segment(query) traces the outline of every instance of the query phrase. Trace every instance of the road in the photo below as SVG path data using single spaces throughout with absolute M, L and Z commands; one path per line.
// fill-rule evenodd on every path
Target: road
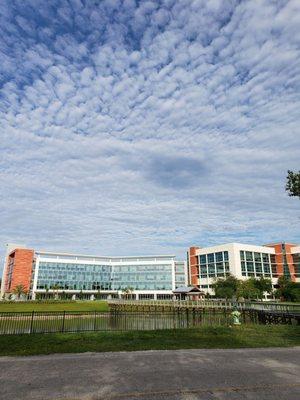
M 264 349 L 202 350 L 148 351 L 105 353 L 59 354 L 44 356 L 18 357 L 0 357 L 0 378 L 1 386 L 0 399 L 43 400 L 99 400 L 202 400 L 221 399 L 274 400 L 278 399 L 293 400 L 300 400 L 300 347 L 285 349 L 274 348 Z

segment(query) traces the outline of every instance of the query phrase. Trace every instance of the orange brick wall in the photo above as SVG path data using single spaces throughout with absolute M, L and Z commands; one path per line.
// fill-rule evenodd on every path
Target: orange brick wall
M 269 247 L 273 247 L 275 250 L 275 259 L 278 276 L 282 276 L 284 272 L 284 255 L 282 249 L 282 243 L 277 243 L 275 244 L 270 244 L 266 245 Z M 295 244 L 285 243 L 285 249 L 286 259 L 289 270 L 291 276 L 291 280 L 294 281 L 296 280 L 295 273 L 295 268 L 293 262 L 293 258 L 291 254 L 291 248 L 296 246 Z
M 189 284 L 196 286 L 200 283 L 198 283 L 199 272 L 198 257 L 196 254 L 199 247 L 190 247 L 189 250 L 189 274 L 190 280 Z
M 10 286 L 8 280 L 9 269 L 7 264 L 6 272 L 5 292 L 12 292 L 16 286 L 22 284 L 27 292 L 30 288 L 30 285 L 32 270 L 33 259 L 34 255 L 34 251 L 30 249 L 15 249 L 7 258 L 7 263 L 13 262 L 12 270 L 12 274 Z

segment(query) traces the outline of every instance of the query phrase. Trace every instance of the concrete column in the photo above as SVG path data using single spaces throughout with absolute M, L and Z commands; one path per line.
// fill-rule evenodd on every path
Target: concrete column
M 157 300 L 157 293 L 154 293 L 154 300 Z
M 139 300 L 139 294 L 137 293 L 134 295 L 136 296 L 136 300 Z

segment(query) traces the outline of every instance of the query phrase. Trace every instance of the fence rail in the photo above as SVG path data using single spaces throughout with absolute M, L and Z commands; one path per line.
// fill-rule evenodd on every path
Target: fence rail
M 221 313 L 213 315 L 209 313 L 195 313 L 188 311 L 183 313 L 169 312 L 121 312 L 115 313 L 86 311 L 72 312 L 68 311 L 62 312 L 34 312 L 4 312 L 0 313 L 0 335 L 9 334 L 57 333 L 72 332 L 103 331 L 124 331 L 145 330 L 172 329 L 189 328 L 203 325 L 225 325 L 231 323 L 231 316 L 227 313 Z
M 117 305 L 140 306 L 166 307 L 183 308 L 227 309 L 232 309 L 247 310 L 251 309 L 255 310 L 268 311 L 293 312 L 300 312 L 300 304 L 290 304 L 267 302 L 253 302 L 245 301 L 241 302 L 235 301 L 213 300 L 145 300 L 117 299 L 113 299 L 108 301 L 109 305 L 113 306 Z

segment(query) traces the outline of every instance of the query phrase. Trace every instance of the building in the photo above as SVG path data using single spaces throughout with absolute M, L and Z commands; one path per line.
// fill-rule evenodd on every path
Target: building
M 172 291 L 179 287 L 187 284 L 187 276 L 186 261 L 176 261 L 174 256 L 161 255 L 155 256 L 121 257 L 106 257 L 76 254 L 47 252 L 30 249 L 16 245 L 9 245 L 6 257 L 1 288 L 1 297 L 6 296 L 14 290 L 17 285 L 22 284 L 28 293 L 30 298 L 35 299 L 37 295 L 42 298 L 51 295 L 63 294 L 70 297 L 91 298 L 95 296 L 104 298 L 121 296 L 125 289 L 131 288 L 133 298 L 167 298 L 172 296 Z
M 213 294 L 212 285 L 217 278 L 221 278 L 226 276 L 226 274 L 231 274 L 239 279 L 247 279 L 251 277 L 258 278 L 262 276 L 271 279 L 273 285 L 276 285 L 278 277 L 284 275 L 296 282 L 300 282 L 300 245 L 284 243 L 277 243 L 260 246 L 236 243 L 230 243 L 205 248 L 195 247 L 190 247 L 188 254 L 188 278 L 189 284 L 194 285 L 198 287 L 207 293 Z

